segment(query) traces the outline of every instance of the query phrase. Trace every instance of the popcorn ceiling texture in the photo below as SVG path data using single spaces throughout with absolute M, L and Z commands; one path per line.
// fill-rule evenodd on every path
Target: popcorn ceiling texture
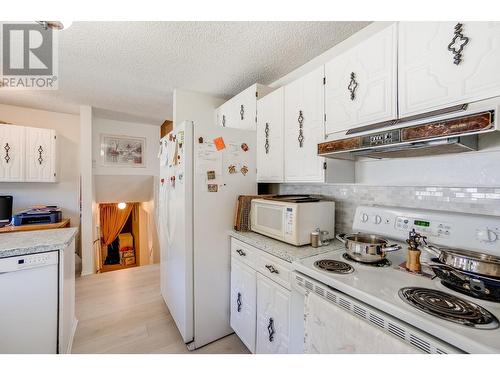
M 336 202 L 336 232 L 350 232 L 356 208 L 360 205 L 380 205 L 426 209 L 500 216 L 500 187 L 492 188 L 423 187 L 415 187 L 373 186 L 341 184 L 280 184 L 280 194 L 312 194 L 321 195 Z
M 255 83 L 269 84 L 294 70 L 347 38 L 369 24 L 369 22 L 74 22 L 71 27 L 59 33 L 59 89 L 52 91 L 17 91 L 15 96 L 10 91 L 0 92 L 0 103 L 68 113 L 79 113 L 79 105 L 83 103 L 99 108 L 96 113 L 97 117 L 142 123 L 155 123 L 159 125 L 166 119 L 172 119 L 173 88 L 179 88 L 207 93 L 224 98 L 229 98 Z M 122 113 L 131 115 L 126 118 Z

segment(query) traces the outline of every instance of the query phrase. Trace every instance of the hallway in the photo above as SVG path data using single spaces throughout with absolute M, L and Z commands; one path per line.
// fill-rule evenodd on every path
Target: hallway
M 76 314 L 79 321 L 72 349 L 72 353 L 131 353 L 166 353 L 171 354 L 194 353 L 243 354 L 249 352 L 237 336 L 233 334 L 197 350 L 193 352 L 189 352 L 184 344 L 175 324 L 160 294 L 159 280 L 160 276 L 159 264 L 156 264 L 76 278 Z

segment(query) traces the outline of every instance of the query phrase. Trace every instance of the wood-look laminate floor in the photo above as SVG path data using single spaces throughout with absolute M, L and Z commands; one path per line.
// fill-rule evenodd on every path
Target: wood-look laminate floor
M 76 278 L 76 314 L 79 321 L 72 349 L 72 353 L 170 353 L 175 354 L 186 353 L 199 353 L 236 354 L 248 353 L 247 349 L 235 334 L 228 336 L 195 351 L 189 352 L 183 342 L 179 332 L 160 294 L 159 277 L 159 265 L 149 265 Z

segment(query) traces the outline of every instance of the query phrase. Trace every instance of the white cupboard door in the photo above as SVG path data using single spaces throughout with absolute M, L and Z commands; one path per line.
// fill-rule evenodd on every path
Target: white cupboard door
M 227 101 L 221 106 L 217 109 L 217 122 L 218 126 L 223 127 L 230 127 L 229 115 L 230 113 L 231 101 Z
M 24 160 L 25 156 L 24 145 L 24 140 L 25 128 L 20 126 L 8 125 L 0 125 L 0 181 L 5 182 L 14 181 L 22 181 L 24 178 Z
M 232 103 L 230 111 L 231 127 L 246 130 L 256 130 L 256 115 L 257 89 L 255 84 L 231 99 Z
M 258 273 L 257 276 L 257 334 L 256 353 L 261 354 L 277 354 L 288 353 L 289 337 L 289 315 L 291 292 L 272 281 L 266 277 Z
M 285 112 L 285 182 L 324 182 L 324 171 L 323 166 L 324 158 L 317 156 L 317 144 L 324 141 L 324 68 L 323 66 L 285 86 L 284 96 Z
M 257 123 L 257 182 L 283 182 L 284 174 L 284 142 L 283 138 L 284 126 L 284 103 L 283 88 L 280 88 L 257 101 L 258 122 Z
M 233 259 L 231 263 L 231 286 L 230 317 L 230 324 L 232 328 L 241 340 L 253 354 L 255 350 L 256 308 L 256 271 L 241 262 L 237 260 Z
M 394 23 L 326 64 L 325 69 L 326 82 L 325 91 L 326 134 L 352 129 L 361 126 L 397 119 L 397 24 Z
M 411 22 L 401 22 L 399 26 L 399 99 L 400 117 L 407 116 L 467 103 L 500 95 L 500 22 Z
M 51 129 L 33 128 L 26 127 L 26 181 L 33 182 L 52 182 L 56 181 L 56 149 L 55 145 L 56 137 L 55 131 Z

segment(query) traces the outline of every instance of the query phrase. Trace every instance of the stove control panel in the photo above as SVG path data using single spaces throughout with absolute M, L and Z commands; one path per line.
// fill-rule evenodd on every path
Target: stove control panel
M 359 206 L 356 211 L 353 224 L 353 232 L 362 232 L 380 235 L 392 240 L 406 241 L 412 229 L 428 237 L 428 242 L 438 246 L 449 247 L 480 252 L 493 255 L 500 256 L 500 217 L 496 216 L 483 215 L 415 209 L 379 206 Z
M 450 223 L 441 222 L 435 221 L 431 221 L 417 217 L 407 217 L 399 216 L 396 217 L 395 226 L 397 230 L 408 232 L 414 230 L 419 233 L 426 236 L 433 236 L 440 237 L 445 236 L 450 236 L 452 232 L 452 227 Z

